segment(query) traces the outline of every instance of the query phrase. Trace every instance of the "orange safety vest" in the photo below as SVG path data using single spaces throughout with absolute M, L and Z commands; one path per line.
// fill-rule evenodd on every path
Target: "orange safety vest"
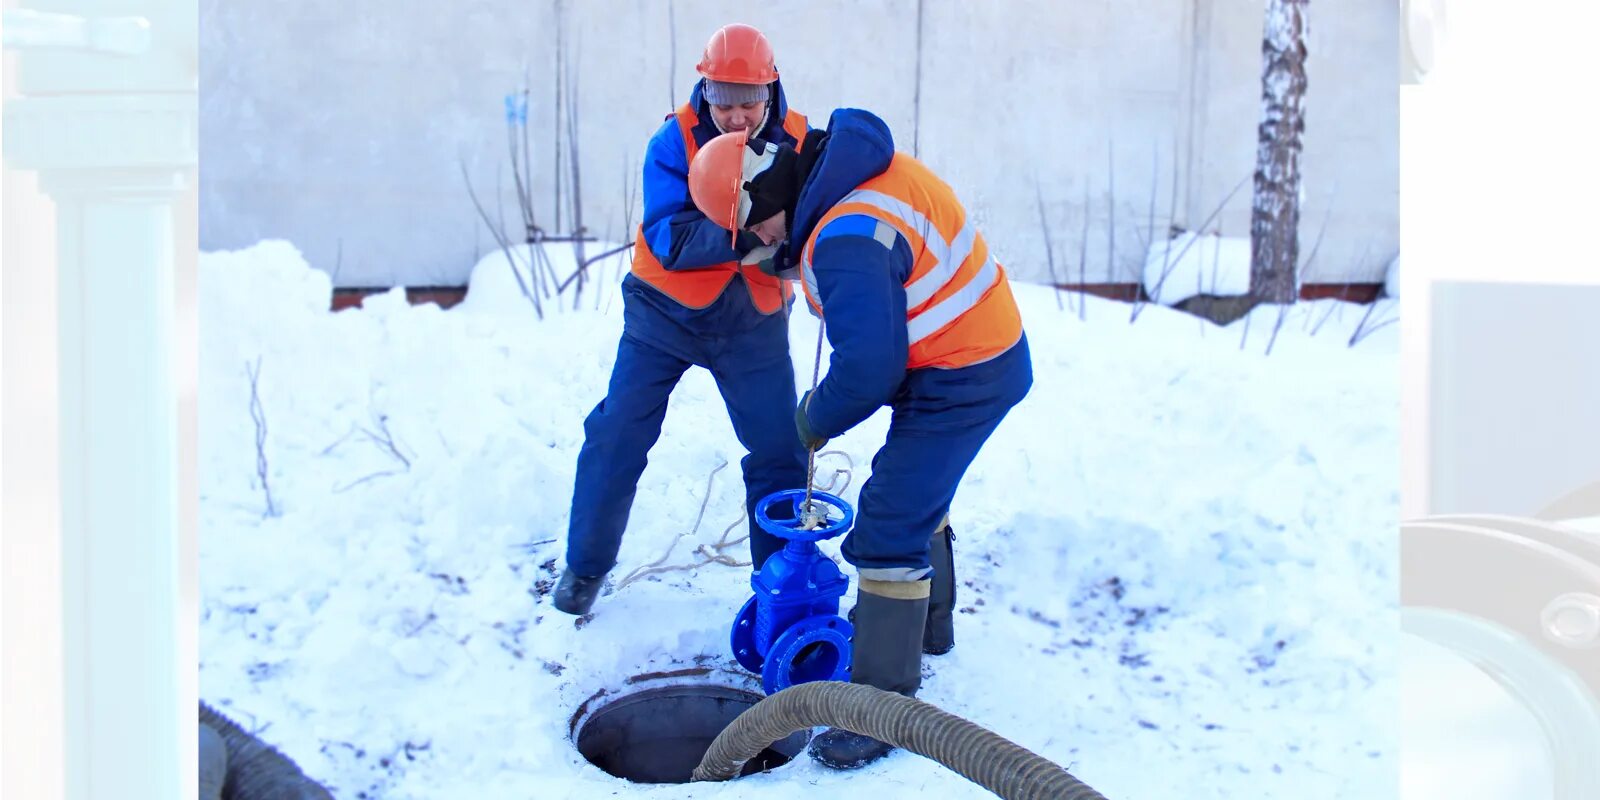
M 847 214 L 864 214 L 880 221 L 875 239 L 892 248 L 895 232 L 906 238 L 915 261 L 904 285 L 907 303 L 908 368 L 958 368 L 989 360 L 1011 348 L 1022 336 L 1022 321 L 1003 268 L 995 260 L 951 188 L 924 165 L 909 155 L 896 153 L 887 171 L 864 182 L 833 206 L 815 226 L 802 252 L 801 273 L 804 292 L 812 307 L 821 313 L 812 259 L 818 233 L 831 221 Z
M 755 265 L 743 265 L 733 261 L 700 268 L 676 271 L 666 270 L 648 247 L 641 224 L 637 232 L 631 271 L 634 275 L 685 306 L 697 309 L 707 307 L 718 298 L 736 273 L 742 275 L 754 305 L 763 314 L 775 313 L 790 296 L 786 282 L 765 274 Z M 686 148 L 687 162 L 691 164 L 699 148 L 693 135 L 693 129 L 698 123 L 698 115 L 687 102 L 675 114 Z M 783 129 L 797 141 L 797 148 L 803 144 L 807 130 L 806 117 L 790 109 L 784 118 Z

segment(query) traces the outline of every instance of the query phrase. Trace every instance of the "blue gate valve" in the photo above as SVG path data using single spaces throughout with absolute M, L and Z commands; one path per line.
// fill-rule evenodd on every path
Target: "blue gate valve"
M 762 676 L 764 690 L 770 695 L 796 684 L 822 680 L 848 681 L 850 675 L 852 624 L 838 615 L 839 603 L 850 582 L 815 543 L 844 534 L 853 523 L 854 510 L 840 497 L 812 490 L 808 506 L 805 490 L 784 490 L 765 497 L 756 506 L 756 521 L 763 530 L 788 541 L 784 548 L 767 559 L 761 570 L 750 577 L 754 595 L 743 605 L 732 626 L 731 644 L 736 660 L 747 669 Z M 776 509 L 786 505 L 786 512 L 773 519 Z

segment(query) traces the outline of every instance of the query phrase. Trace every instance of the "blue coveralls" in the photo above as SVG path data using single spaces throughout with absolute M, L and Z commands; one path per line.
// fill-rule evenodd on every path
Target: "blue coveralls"
M 873 459 L 871 476 L 861 489 L 855 526 L 842 545 L 842 554 L 866 579 L 917 580 L 929 573 L 929 538 L 949 509 L 962 476 L 1007 412 L 1025 397 L 1033 384 L 1027 337 L 989 361 L 957 369 L 923 368 L 908 370 L 905 283 L 913 267 L 913 253 L 904 237 L 897 237 L 892 251 L 871 237 L 877 220 L 860 215 L 841 215 L 820 231 L 811 258 L 828 339 L 833 348 L 827 375 L 813 394 L 805 415 L 813 433 L 830 438 L 850 430 L 886 404 L 894 409 L 886 442 Z M 877 117 L 862 110 L 840 109 L 831 116 L 822 155 L 802 189 L 784 258 L 792 264 L 822 216 L 850 191 L 888 168 L 894 152 L 890 129 Z
M 648 452 L 658 439 L 670 393 L 688 367 L 698 366 L 711 371 L 726 405 L 734 431 L 747 452 L 741 463 L 750 518 L 750 547 L 755 569 L 784 542 L 756 526 L 753 505 L 772 492 L 805 487 L 807 454 L 794 433 L 793 412 L 797 399 L 787 331 L 787 308 L 765 316 L 755 306 L 737 274 L 713 304 L 701 309 L 688 308 L 631 274 L 623 279 L 624 326 L 607 394 L 586 418 L 584 443 L 577 464 L 566 557 L 569 570 L 584 576 L 600 576 L 613 569 Z M 677 120 L 669 116 L 649 142 L 643 171 L 644 239 L 665 270 L 687 270 L 739 260 L 743 255 L 729 245 L 729 233 L 698 212 L 688 193 L 686 150 Z M 781 127 L 788 108 L 780 83 L 775 82 L 763 139 L 798 145 Z M 700 147 L 719 134 L 703 96 L 703 79 L 691 93 L 690 102 L 700 118 L 692 133 Z

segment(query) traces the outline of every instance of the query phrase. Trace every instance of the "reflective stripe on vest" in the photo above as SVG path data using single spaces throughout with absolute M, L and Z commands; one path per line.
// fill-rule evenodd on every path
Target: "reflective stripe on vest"
M 635 276 L 666 294 L 680 304 L 690 308 L 705 308 L 717 300 L 735 273 L 742 275 L 754 305 L 763 314 L 775 313 L 789 297 L 789 290 L 785 282 L 764 273 L 755 265 L 743 265 L 732 261 L 709 266 L 675 271 L 665 269 L 650 249 L 641 224 L 637 229 L 631 270 Z M 674 113 L 685 145 L 686 163 L 692 163 L 699 148 L 692 132 L 700 120 L 692 107 L 686 103 Z M 807 118 L 791 109 L 786 113 L 782 129 L 797 141 L 797 150 L 803 145 L 807 128 Z
M 874 238 L 892 250 L 895 232 L 906 238 L 913 256 L 913 268 L 904 285 L 907 300 L 908 368 L 967 366 L 1000 354 L 1021 338 L 1021 320 L 1002 267 L 996 262 L 952 190 L 927 168 L 909 156 L 896 153 L 889 169 L 849 193 L 822 217 L 802 251 L 800 277 L 809 303 L 820 312 L 819 293 L 812 261 L 817 236 L 832 220 L 854 213 L 879 220 Z

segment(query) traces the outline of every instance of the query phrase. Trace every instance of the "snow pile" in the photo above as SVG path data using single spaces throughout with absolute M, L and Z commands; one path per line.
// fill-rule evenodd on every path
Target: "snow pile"
M 570 292 L 538 321 L 498 251 L 479 263 L 467 304 L 453 310 L 407 305 L 398 291 L 342 313 L 326 313 L 326 283 L 284 244 L 202 256 L 201 565 L 201 697 L 283 750 L 342 798 L 420 798 L 653 796 L 792 799 L 871 792 L 882 799 L 991 796 L 930 761 L 902 753 L 857 773 L 832 773 L 803 758 L 776 771 L 718 786 L 630 786 L 585 763 L 569 740 L 568 720 L 596 692 L 625 690 L 629 676 L 699 666 L 735 676 L 726 629 L 748 594 L 746 571 L 718 565 L 665 573 L 607 593 L 583 624 L 550 609 L 548 593 L 558 574 L 583 418 L 604 393 L 622 322 L 613 262 L 574 309 Z M 1016 286 L 1034 355 L 1036 386 L 974 463 L 956 499 L 957 650 L 925 661 L 923 698 L 1054 759 L 1112 798 L 1383 797 L 1395 786 L 1396 638 L 1394 524 L 1398 511 L 1396 339 L 1382 312 L 1334 301 L 1260 310 L 1226 329 L 1156 306 L 1130 325 L 1128 305 Z M 614 581 L 677 545 L 668 563 L 679 566 L 741 519 L 740 449 L 710 375 L 692 369 L 672 396 L 663 433 L 643 476 Z M 889 423 L 885 411 L 830 444 L 818 479 L 852 468 L 843 497 L 854 502 Z M 817 320 L 795 313 L 791 332 L 798 384 L 809 387 Z M 249 365 L 257 365 L 266 487 L 260 479 Z M 554 274 L 565 278 L 577 266 L 565 246 L 549 246 Z
M 566 307 L 604 308 L 614 300 L 621 276 L 631 265 L 631 249 L 621 249 L 617 243 L 600 242 L 547 242 L 540 245 L 519 244 L 507 249 L 494 249 L 479 259 L 470 274 L 467 297 L 454 308 L 467 313 L 520 315 L 532 312 L 536 306 L 533 295 L 538 294 L 537 308 L 541 313 L 548 302 L 559 308 L 563 303 L 550 300 L 557 287 L 568 285 L 563 294 Z M 589 262 L 583 274 L 582 291 L 578 290 L 577 264 Z
M 1214 234 L 1198 235 L 1192 232 L 1183 232 L 1170 239 L 1152 244 L 1147 250 L 1141 279 L 1145 292 L 1154 302 L 1171 306 L 1197 295 L 1234 296 L 1248 294 L 1250 286 L 1251 251 L 1249 238 L 1225 237 Z

